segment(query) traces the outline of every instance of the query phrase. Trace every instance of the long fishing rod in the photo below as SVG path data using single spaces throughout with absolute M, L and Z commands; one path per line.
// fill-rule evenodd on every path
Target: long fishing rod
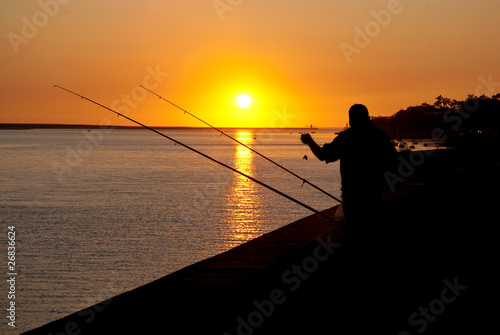
M 287 172 L 300 179 L 302 182 L 311 186 L 332 198 L 339 202 L 341 202 L 339 199 L 327 192 L 303 178 L 288 169 L 276 162 L 267 157 L 250 147 L 233 137 L 229 135 L 220 129 L 217 128 L 208 123 L 191 113 L 177 105 L 154 92 L 145 87 L 141 85 L 141 87 L 165 101 L 184 112 L 184 113 L 189 115 L 200 121 L 215 130 L 239 144 L 250 150 L 260 156 L 279 167 Z
M 53 86 L 68 92 L 97 105 L 128 120 L 157 134 L 172 141 L 173 142 L 202 156 L 236 173 L 241 175 L 258 184 L 278 194 L 315 213 L 330 221 L 336 222 L 335 220 L 321 212 L 288 195 L 256 179 L 238 170 L 203 153 L 189 146 L 166 135 L 129 117 L 99 103 L 84 96 L 62 87 L 58 85 Z

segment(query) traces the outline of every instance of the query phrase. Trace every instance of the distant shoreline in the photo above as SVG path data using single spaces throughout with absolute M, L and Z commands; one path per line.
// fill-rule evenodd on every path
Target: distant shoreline
M 0 123 L 0 131 L 5 130 L 34 130 L 38 129 L 65 130 L 90 130 L 107 128 L 105 129 L 130 130 L 140 130 L 145 128 L 138 126 L 104 125 L 64 124 L 9 123 Z M 273 131 L 298 132 L 311 132 L 313 133 L 319 130 L 331 131 L 337 133 L 346 128 L 340 127 L 327 127 L 323 128 L 313 127 L 314 128 L 306 127 L 249 127 L 219 127 L 220 130 L 239 130 L 260 131 L 264 130 Z M 384 130 L 391 140 L 402 139 L 421 139 L 430 138 L 430 135 L 426 132 L 422 131 L 418 132 L 410 131 L 392 131 Z M 156 130 L 198 130 L 203 131 L 213 129 L 208 127 L 171 126 L 152 126 L 150 127 Z
M 106 128 L 123 129 L 144 129 L 143 127 L 137 126 L 128 126 L 108 125 L 104 126 L 96 125 L 68 124 L 36 124 L 0 123 L 0 130 L 19 130 L 42 129 L 100 129 L 104 127 Z M 219 127 L 219 129 L 238 129 L 261 130 L 278 130 L 318 130 L 319 128 L 315 127 L 311 128 L 303 127 L 281 127 L 283 128 L 275 127 Z M 198 127 L 176 126 L 151 126 L 151 128 L 162 130 L 200 130 L 213 129 L 209 127 Z M 324 129 L 339 129 L 342 127 L 332 127 L 330 128 L 321 128 Z
M 68 124 L 47 124 L 25 123 L 0 123 L 0 130 L 30 130 L 43 129 L 88 130 L 110 128 L 120 130 L 133 130 L 146 129 L 140 126 L 102 125 Z M 264 127 L 218 127 L 222 130 L 251 130 L 258 131 L 267 130 L 271 131 L 306 132 L 314 132 L 320 130 L 330 130 L 336 133 L 346 128 L 342 127 L 326 127 L 322 128 L 316 127 Z M 409 139 L 424 139 L 430 137 L 429 133 L 422 131 L 418 132 L 408 131 L 393 131 L 383 130 L 392 139 L 400 139 L 404 138 Z M 213 128 L 207 127 L 172 126 L 152 126 L 150 127 L 156 130 L 209 130 Z

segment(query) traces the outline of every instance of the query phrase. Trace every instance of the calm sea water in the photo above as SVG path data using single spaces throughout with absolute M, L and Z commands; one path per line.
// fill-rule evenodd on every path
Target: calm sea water
M 3 279 L 1 288 L 2 333 L 17 334 L 34 328 L 149 282 L 198 261 L 222 252 L 312 213 L 298 205 L 147 130 L 114 130 L 106 132 L 95 130 L 1 130 L 0 135 L 0 199 L 1 243 L 3 252 L 7 254 L 7 226 L 16 226 L 16 269 L 18 273 L 16 285 L 16 329 L 7 326 L 7 287 Z M 285 172 L 245 148 L 212 131 L 194 130 L 171 130 L 164 133 L 272 186 L 318 210 L 326 209 L 336 204 L 333 200 Z M 299 134 L 286 131 L 234 131 L 228 133 L 315 184 L 338 197 L 340 192 L 339 163 L 325 164 L 317 160 L 300 141 Z M 335 130 L 322 130 L 313 135 L 320 144 L 332 141 Z M 310 160 L 302 159 L 306 153 Z

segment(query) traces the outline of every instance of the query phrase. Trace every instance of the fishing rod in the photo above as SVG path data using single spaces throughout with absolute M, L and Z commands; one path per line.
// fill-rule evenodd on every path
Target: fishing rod
M 236 173 L 241 175 L 258 184 L 276 193 L 317 214 L 330 221 L 335 222 L 334 219 L 315 209 L 292 197 L 250 176 L 226 164 L 183 143 L 156 130 L 133 119 L 99 103 L 84 96 L 62 87 L 58 85 L 54 85 L 54 87 L 68 92 L 81 98 L 97 105 L 107 110 L 155 133 L 167 139 L 208 159 Z
M 225 136 L 248 149 L 267 160 L 272 163 L 301 180 L 302 180 L 303 184 L 307 184 L 311 186 L 325 194 L 334 199 L 340 203 L 342 201 L 327 192 L 303 178 L 288 169 L 276 162 L 265 156 L 259 152 L 250 147 L 233 137 L 229 135 L 220 129 L 217 128 L 208 123 L 191 113 L 177 105 L 154 92 L 144 86 L 140 85 L 144 89 L 177 108 L 184 112 L 184 113 L 189 115 L 200 121 Z

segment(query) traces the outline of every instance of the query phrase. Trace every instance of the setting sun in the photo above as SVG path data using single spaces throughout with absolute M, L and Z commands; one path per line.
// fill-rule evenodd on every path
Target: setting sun
M 252 101 L 250 97 L 247 95 L 241 95 L 237 98 L 237 102 L 238 106 L 243 107 L 241 108 L 246 108 L 250 106 Z

